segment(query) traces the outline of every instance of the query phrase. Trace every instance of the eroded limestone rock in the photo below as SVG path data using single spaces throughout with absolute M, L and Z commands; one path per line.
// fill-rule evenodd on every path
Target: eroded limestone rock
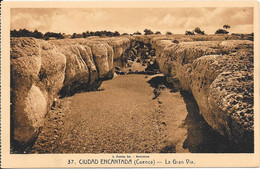
M 44 118 L 47 112 L 51 108 L 54 99 L 57 95 L 64 96 L 71 95 L 82 90 L 86 91 L 97 89 L 101 84 L 103 80 L 112 78 L 114 74 L 114 65 L 113 63 L 115 55 L 114 49 L 119 49 L 118 57 L 124 53 L 130 45 L 130 39 L 123 37 L 121 38 L 105 38 L 61 40 L 55 40 L 47 41 L 30 38 L 11 38 L 11 100 L 12 104 L 11 109 L 11 135 L 13 142 L 19 145 L 25 145 L 33 141 L 37 136 L 43 124 Z
M 192 92 L 193 95 L 200 108 L 200 112 L 211 127 L 223 135 L 226 135 L 229 139 L 234 141 L 239 144 L 243 152 L 253 152 L 253 140 L 254 136 L 253 121 L 253 51 L 253 42 L 244 40 L 236 41 L 214 41 L 192 42 L 183 42 L 178 44 L 170 43 L 170 41 L 166 39 L 153 42 L 155 47 L 160 53 L 156 53 L 160 68 L 160 69 L 165 75 L 170 76 L 179 80 L 181 89 Z
M 253 113 L 253 71 L 254 69 L 253 42 L 245 40 L 233 40 L 223 41 L 223 37 L 188 37 L 178 36 L 174 37 L 170 36 L 125 36 L 127 37 L 107 38 L 96 38 L 45 41 L 31 38 L 11 38 L 11 97 L 12 139 L 22 144 L 26 144 L 35 138 L 43 124 L 43 119 L 52 104 L 53 100 L 59 93 L 65 96 L 75 93 L 80 89 L 89 90 L 97 89 L 101 84 L 102 80 L 111 79 L 114 75 L 114 66 L 122 67 L 125 63 L 126 55 L 138 55 L 139 47 L 128 50 L 131 46 L 136 46 L 141 41 L 146 48 L 149 44 L 155 52 L 156 59 L 162 72 L 174 83 L 180 88 L 191 92 L 199 106 L 200 112 L 209 125 L 214 129 L 240 145 L 242 149 L 249 152 L 253 151 L 254 116 Z M 196 41 L 200 39 L 207 38 L 213 41 Z M 150 60 L 152 55 L 148 52 L 147 56 Z M 144 48 L 143 52 L 147 52 Z

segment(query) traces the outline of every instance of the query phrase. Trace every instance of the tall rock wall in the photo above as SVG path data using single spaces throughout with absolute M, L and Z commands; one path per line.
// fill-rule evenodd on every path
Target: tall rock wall
M 58 95 L 63 96 L 71 95 L 79 91 L 95 90 L 100 86 L 103 80 L 109 79 L 113 78 L 114 72 L 114 60 L 121 62 L 124 53 L 130 46 L 130 38 L 124 37 L 108 38 L 61 40 L 44 41 L 32 38 L 11 38 L 11 51 L 10 53 L 11 65 L 11 138 L 13 144 L 26 145 L 33 141 L 37 136 L 41 127 L 43 126 L 43 121 L 47 111 L 51 108 L 53 101 Z
M 224 40 L 223 37 L 210 37 L 210 41 L 194 41 L 197 37 L 177 36 L 163 36 L 131 36 L 112 38 L 98 38 L 55 40 L 46 41 L 29 38 L 11 38 L 11 118 L 12 122 L 11 131 L 13 142 L 21 144 L 27 144 L 37 137 L 40 129 L 43 125 L 43 119 L 47 112 L 52 106 L 54 98 L 58 96 L 66 96 L 82 90 L 94 90 L 98 88 L 104 80 L 113 78 L 115 66 L 124 67 L 128 55 L 134 55 L 136 49 L 128 50 L 137 43 L 142 43 L 156 50 L 156 59 L 160 67 L 160 71 L 172 79 L 173 85 L 192 93 L 199 106 L 200 112 L 209 125 L 214 129 L 223 135 L 225 135 L 240 145 L 241 149 L 249 152 L 253 152 L 254 125 L 253 104 L 254 82 L 253 75 L 254 67 L 253 42 L 246 40 Z
M 179 84 L 176 84 L 183 90 L 190 91 L 194 97 L 199 106 L 200 112 L 209 125 L 221 134 L 226 136 L 237 143 L 244 152 L 252 152 L 254 148 L 254 125 L 253 104 L 254 84 L 253 75 L 254 67 L 253 42 L 246 40 L 209 41 L 186 42 L 179 39 L 179 43 L 174 43 L 174 41 L 165 37 L 149 36 L 139 36 L 137 39 L 146 43 L 151 43 L 156 50 L 157 61 L 159 64 L 160 70 L 166 75 L 178 80 Z

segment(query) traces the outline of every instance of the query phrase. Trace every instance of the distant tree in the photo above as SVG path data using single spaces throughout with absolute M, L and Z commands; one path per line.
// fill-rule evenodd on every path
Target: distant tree
M 124 33 L 121 35 L 130 35 L 128 33 Z
M 10 31 L 10 36 L 13 37 L 22 37 L 21 32 L 21 28 L 18 32 L 16 29 Z
M 194 35 L 196 34 L 192 31 L 187 31 L 186 30 L 185 35 Z
M 228 34 L 229 32 L 223 29 L 219 29 L 214 33 L 217 34 Z
M 195 33 L 203 35 L 205 34 L 204 31 L 203 31 L 198 27 L 197 26 L 194 30 Z
M 89 37 L 90 36 L 90 32 L 88 31 L 84 32 L 86 33 L 86 37 Z
M 77 34 L 77 38 L 83 38 L 83 34 Z
M 228 25 L 224 25 L 223 28 L 225 29 L 229 29 L 231 27 Z
M 61 33 L 47 32 L 43 35 L 44 39 L 48 40 L 46 39 L 49 39 L 51 37 L 58 39 L 64 39 L 64 37 Z
M 149 35 L 154 33 L 149 29 L 146 29 L 144 30 L 145 34 L 143 35 Z
M 158 30 L 155 34 L 157 35 L 161 34 L 160 30 L 159 32 Z
M 75 33 L 73 33 L 71 37 L 72 39 L 77 38 L 77 34 Z
M 37 30 L 36 29 L 33 33 L 33 37 L 40 39 L 44 38 L 43 37 L 43 34 Z
M 143 34 L 138 31 L 137 31 L 132 34 L 134 35 L 141 35 Z
M 110 31 L 107 31 L 106 34 L 106 36 L 111 37 L 115 34 L 114 33 Z
M 18 31 L 14 29 L 15 30 L 11 30 L 10 32 L 10 36 L 13 37 L 32 37 L 36 38 L 41 39 L 43 38 L 43 34 L 37 30 L 36 30 L 33 32 L 26 29 L 22 29 L 18 30 Z
M 114 36 L 120 36 L 120 33 L 117 31 L 115 31 L 113 35 Z
M 33 37 L 33 33 L 30 31 L 26 29 L 21 29 L 19 30 L 20 34 L 20 37 Z
M 106 30 L 102 30 L 101 33 L 102 38 L 103 37 L 107 36 L 107 31 Z
M 18 37 L 18 33 L 17 33 L 16 29 L 10 31 L 10 36 L 13 37 Z
M 94 31 L 94 36 L 101 36 L 102 35 L 101 31 L 96 31 L 95 33 Z
M 172 35 L 172 33 L 168 31 L 167 30 L 166 35 Z
M 83 38 L 86 38 L 87 37 L 87 33 L 85 32 L 82 33 Z
M 64 37 L 62 33 L 59 33 L 58 38 L 59 39 L 64 39 Z
M 92 31 L 90 31 L 89 34 L 91 36 L 96 36 L 93 34 L 96 34 Z

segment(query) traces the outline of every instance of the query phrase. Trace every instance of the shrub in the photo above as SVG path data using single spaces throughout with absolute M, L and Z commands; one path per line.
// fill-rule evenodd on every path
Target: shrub
M 171 41 L 174 43 L 178 44 L 179 42 L 179 41 L 175 39 L 176 40 Z
M 11 30 L 10 32 L 10 36 L 13 37 L 32 37 L 36 38 L 41 39 L 43 38 L 43 34 L 37 30 L 36 30 L 33 32 L 30 31 L 26 29 L 22 29 L 18 30 L 18 31 L 14 29 L 15 30 Z
M 120 36 L 120 33 L 117 31 L 116 30 L 113 34 L 113 36 Z
M 228 34 L 229 32 L 223 29 L 219 29 L 214 33 L 217 34 Z
M 168 31 L 167 30 L 166 35 L 172 35 L 172 33 Z
M 142 32 L 141 34 L 138 30 L 137 32 L 134 32 L 133 35 L 142 35 Z
M 46 32 L 43 37 L 45 38 L 43 39 L 49 39 L 51 37 L 58 39 L 64 39 L 64 37 L 61 33 L 47 32 Z
M 145 34 L 143 35 L 149 35 L 154 33 L 149 29 L 146 29 L 144 30 Z
M 194 35 L 196 34 L 192 31 L 187 31 L 186 30 L 185 35 Z
M 198 27 L 197 26 L 194 30 L 195 33 L 203 35 L 205 34 L 204 31 L 203 31 Z
M 72 33 L 74 34 L 71 36 L 72 39 L 77 38 L 77 34 L 76 33 Z

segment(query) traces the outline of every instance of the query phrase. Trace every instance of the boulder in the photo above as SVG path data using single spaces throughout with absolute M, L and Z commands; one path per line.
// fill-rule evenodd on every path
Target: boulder
M 65 77 L 66 61 L 66 57 L 60 52 L 58 50 L 55 46 L 45 41 L 40 41 L 41 49 L 41 68 L 39 73 L 37 82 L 36 84 L 46 91 L 48 94 L 48 105 L 47 109 L 49 109 L 52 104 L 54 98 L 56 97 L 63 86 L 63 84 Z
M 11 38 L 11 114 L 11 139 L 19 145 L 24 145 L 33 141 L 37 136 L 41 127 L 44 125 L 44 117 L 47 113 L 47 109 L 51 106 L 53 98 L 57 95 L 58 91 L 61 89 L 64 78 L 65 66 L 65 56 L 58 52 L 55 47 L 42 41 L 31 38 Z M 56 57 L 58 59 L 52 59 Z
M 82 58 L 78 49 L 78 45 L 67 45 L 62 47 L 59 47 L 59 51 L 61 51 L 66 57 L 66 62 L 65 79 L 63 83 L 63 87 L 59 94 L 62 96 L 71 95 L 75 93 L 79 90 L 84 90 L 81 88 L 85 88 L 85 86 L 88 82 L 89 78 L 89 72 L 88 68 L 86 64 Z
M 107 78 L 110 71 L 110 68 L 108 60 L 109 60 L 108 57 L 109 52 L 107 46 L 104 44 L 101 43 L 97 44 L 93 44 L 92 43 L 91 48 L 93 55 L 94 60 L 98 71 L 99 79 L 105 79 Z
M 98 78 L 98 73 L 94 60 L 92 53 L 91 48 L 87 46 L 80 45 L 78 48 L 80 52 L 81 56 L 85 62 L 89 70 L 89 79 L 88 86 L 89 90 L 95 90 L 101 85 L 101 81 Z
M 28 145 L 36 138 L 41 128 L 44 124 L 44 118 L 47 112 L 51 108 L 54 99 L 58 94 L 61 96 L 68 96 L 80 91 L 96 90 L 101 85 L 102 80 L 111 79 L 114 75 L 114 58 L 121 56 L 130 46 L 130 39 L 125 37 L 121 38 L 104 38 L 57 40 L 45 41 L 32 38 L 11 38 L 11 124 L 11 135 L 12 145 L 16 144 L 18 148 L 22 145 Z
M 125 62 L 126 60 L 123 55 L 126 50 L 130 48 L 131 42 L 131 40 L 129 38 L 125 37 L 122 37 L 118 38 L 112 38 L 107 40 L 106 42 L 113 48 L 114 54 L 113 60 L 114 64 L 114 66 L 124 67 L 125 66 Z

